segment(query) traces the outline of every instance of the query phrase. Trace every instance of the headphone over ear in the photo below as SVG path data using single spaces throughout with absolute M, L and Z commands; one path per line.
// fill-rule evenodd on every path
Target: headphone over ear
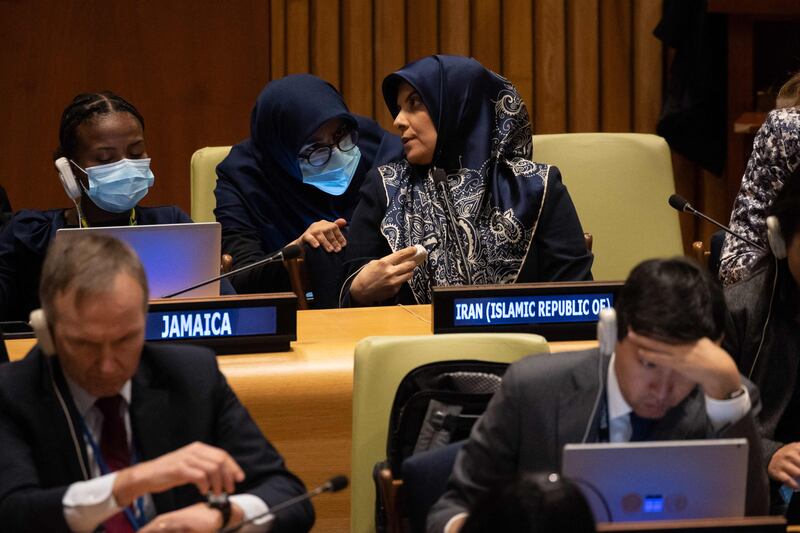
M 767 217 L 766 221 L 767 229 L 767 236 L 771 252 L 776 259 L 785 259 L 787 256 L 786 244 L 783 237 L 779 221 L 776 216 L 772 215 Z
M 41 350 L 46 356 L 54 356 L 56 352 L 55 346 L 45 314 L 43 309 L 35 309 L 30 313 L 29 320 L 30 326 L 32 327 Z
M 60 157 L 54 162 L 55 166 L 58 171 L 60 180 L 67 195 L 71 200 L 76 201 L 81 197 L 81 188 L 78 183 L 71 168 L 69 161 L 66 157 Z
M 600 352 L 601 354 L 610 356 L 615 350 L 618 337 L 617 320 L 616 310 L 612 307 L 608 307 L 601 310 L 599 314 L 599 318 L 597 326 L 597 333 Z

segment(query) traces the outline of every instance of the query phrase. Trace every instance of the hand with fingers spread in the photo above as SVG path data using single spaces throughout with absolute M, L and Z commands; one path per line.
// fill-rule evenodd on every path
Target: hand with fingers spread
M 777 450 L 773 455 L 768 464 L 768 473 L 771 478 L 788 486 L 795 490 L 800 490 L 800 483 L 797 482 L 800 477 L 800 442 L 794 442 L 785 445 Z
M 223 492 L 235 494 L 235 484 L 244 480 L 245 474 L 231 456 L 224 450 L 199 442 L 195 442 L 170 453 L 149 461 L 142 462 L 120 471 L 114 483 L 113 495 L 119 505 L 125 507 L 138 497 L 150 493 L 157 493 L 186 484 L 194 484 L 200 493 L 204 495 L 209 492 L 218 495 Z
M 333 222 L 322 220 L 312 223 L 301 236 L 294 241 L 294 244 L 301 246 L 305 243 L 314 248 L 322 246 L 325 251 L 330 252 L 339 252 L 346 246 L 347 242 L 341 230 L 347 225 L 347 220 L 340 218 Z
M 671 369 L 701 386 L 705 394 L 714 399 L 724 400 L 741 387 L 741 379 L 736 364 L 729 354 L 716 342 L 704 337 L 698 340 L 673 344 L 654 339 L 629 330 L 627 337 L 637 349 L 640 357 L 649 363 Z
M 398 293 L 403 283 L 411 279 L 414 268 L 419 264 L 415 259 L 418 250 L 413 246 L 409 246 L 380 259 L 369 261 L 356 276 L 351 285 L 350 290 L 351 296 L 355 302 L 364 305 L 373 304 L 392 297 Z

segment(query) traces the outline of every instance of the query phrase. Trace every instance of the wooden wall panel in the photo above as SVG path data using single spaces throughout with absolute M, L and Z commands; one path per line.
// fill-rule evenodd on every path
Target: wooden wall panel
M 271 12 L 270 28 L 269 35 L 271 47 L 271 55 L 270 59 L 271 69 L 270 79 L 275 79 L 286 76 L 286 0 L 271 0 L 270 4 Z
M 620 132 L 631 131 L 632 105 L 631 30 L 632 0 L 602 0 L 600 4 L 601 78 L 600 96 L 601 126 L 602 131 Z
M 343 24 L 343 56 L 342 61 L 343 69 L 342 90 L 344 98 L 353 112 L 372 117 L 373 111 L 373 48 L 372 44 L 373 32 L 373 17 L 371 0 L 342 0 L 343 4 L 342 12 Z
M 439 33 L 439 15 L 438 2 L 434 0 L 406 0 L 406 20 L 411 21 L 406 26 L 407 61 L 410 62 L 437 53 L 439 49 L 438 37 Z
M 236 143 L 248 134 L 250 112 L 256 95 L 267 81 L 297 72 L 313 72 L 340 88 L 352 112 L 376 117 L 385 128 L 393 129 L 379 88 L 384 76 L 409 62 L 434 53 L 468 54 L 511 80 L 521 92 L 537 133 L 569 131 L 653 131 L 660 110 L 662 78 L 662 46 L 651 34 L 661 14 L 662 0 L 231 0 L 225 3 L 197 0 L 188 13 L 186 4 L 144 0 L 131 5 L 90 0 L 67 0 L 54 4 L 45 0 L 2 2 L 0 62 L 0 121 L 7 126 L 0 129 L 0 180 L 8 190 L 15 207 L 52 208 L 68 204 L 53 173 L 50 154 L 56 143 L 56 130 L 61 110 L 77 92 L 107 88 L 116 90 L 139 106 L 147 119 L 147 142 L 158 181 L 145 203 L 189 205 L 188 159 L 201 146 Z
M 600 120 L 599 101 L 600 60 L 599 55 L 599 0 L 567 0 L 567 74 L 568 132 L 592 132 L 599 131 Z
M 406 56 L 405 45 L 405 6 L 403 1 L 395 0 L 375 0 L 375 31 L 374 44 L 375 48 L 374 69 L 374 115 L 378 121 L 385 129 L 394 130 L 392 123 L 393 119 L 386 108 L 381 89 L 382 80 L 405 63 Z
M 328 81 L 341 90 L 340 63 L 340 0 L 313 0 L 311 22 L 312 30 L 311 61 L 312 65 L 311 72 L 316 75 Z
M 52 164 L 61 112 L 77 93 L 110 89 L 130 100 L 143 113 L 146 123 L 146 142 L 156 179 L 154 187 L 144 201 L 146 205 L 176 204 L 189 211 L 189 157 L 199 147 L 237 142 L 249 135 L 249 115 L 256 97 L 270 76 L 270 4 L 259 0 L 233 0 L 223 3 L 207 0 L 196 0 L 187 13 L 187 4 L 154 0 L 142 0 L 131 4 L 98 0 L 63 1 L 29 0 L 22 2 L 2 2 L 0 9 L 0 122 L 0 182 L 7 190 L 15 208 L 47 209 L 69 206 Z
M 441 53 L 454 55 L 470 55 L 470 4 L 469 0 L 440 0 L 440 15 L 439 19 L 440 27 L 440 49 Z M 410 24 L 417 20 L 409 21 Z
M 485 66 L 498 73 L 502 72 L 502 42 L 501 38 L 502 4 L 501 0 L 474 0 L 471 4 L 471 55 Z
M 533 114 L 532 105 L 534 92 L 533 67 L 534 63 L 533 38 L 533 10 L 531 2 L 527 0 L 504 0 L 502 12 L 502 74 L 509 79 L 516 86 L 528 108 L 529 114 Z M 536 123 L 534 122 L 534 132 L 536 132 Z
M 564 0 L 538 0 L 535 4 L 534 16 L 535 54 L 535 102 L 533 102 L 533 124 L 535 133 L 558 133 L 566 131 L 567 92 L 566 87 L 566 40 L 565 7 Z
M 310 71 L 310 11 L 309 0 L 286 0 L 286 74 L 303 73 Z

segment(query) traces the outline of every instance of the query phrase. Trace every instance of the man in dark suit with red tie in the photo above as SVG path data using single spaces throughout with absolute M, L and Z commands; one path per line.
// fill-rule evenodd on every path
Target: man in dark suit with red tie
M 302 482 L 287 470 L 280 455 L 265 439 L 220 372 L 214 354 L 204 348 L 151 345 L 144 342 L 148 292 L 144 271 L 133 250 L 113 238 L 94 235 L 55 240 L 44 264 L 40 292 L 44 313 L 31 317 L 39 342 L 22 361 L 0 366 L 0 529 L 11 531 L 93 531 L 102 526 L 106 532 L 151 531 L 213 531 L 265 513 L 269 507 L 305 492 Z M 287 509 L 276 517 L 249 523 L 241 531 L 307 531 L 314 522 L 313 510 L 308 502 Z

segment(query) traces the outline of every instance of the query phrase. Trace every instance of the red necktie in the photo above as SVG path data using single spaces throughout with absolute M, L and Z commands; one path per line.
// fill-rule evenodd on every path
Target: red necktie
M 119 395 L 98 399 L 95 404 L 103 415 L 103 419 L 100 443 L 100 450 L 107 467 L 112 472 L 129 467 L 131 462 L 131 456 L 129 448 L 124 418 L 121 413 L 123 398 Z M 105 532 L 110 533 L 132 533 L 134 529 L 122 511 L 121 511 L 104 522 Z

